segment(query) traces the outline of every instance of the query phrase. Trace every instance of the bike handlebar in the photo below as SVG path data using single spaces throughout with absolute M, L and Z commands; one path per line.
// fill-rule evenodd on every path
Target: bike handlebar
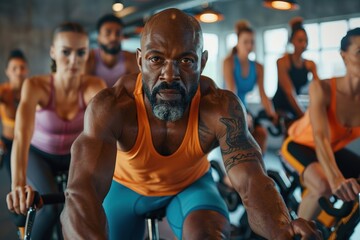
M 273 119 L 272 117 L 268 116 L 265 110 L 260 110 L 255 118 L 254 117 L 255 122 L 258 122 L 262 120 L 266 120 L 271 122 L 272 124 L 272 126 L 268 126 L 267 129 L 270 134 L 275 137 L 282 135 L 284 131 L 283 129 L 283 125 L 281 117 L 276 125 L 275 125 L 272 123 Z
M 321 207 L 326 213 L 335 217 L 342 218 L 350 214 L 354 205 L 354 202 L 352 201 L 348 202 L 344 202 L 341 208 L 335 208 L 333 204 L 330 201 L 330 200 L 324 197 L 322 197 L 319 199 L 319 203 Z
M 335 217 L 342 218 L 348 216 L 351 212 L 354 206 L 356 200 L 354 201 L 344 202 L 341 208 L 335 208 L 333 203 L 331 203 L 329 199 L 325 197 L 321 197 L 318 201 L 321 207 L 326 213 Z M 360 183 L 360 179 L 357 179 L 358 183 Z M 360 200 L 360 199 L 358 200 L 359 202 Z M 360 198 L 360 193 L 359 196 Z
M 34 192 L 34 198 L 31 208 L 36 208 L 36 207 L 40 202 L 41 198 L 42 200 L 44 205 L 55 204 L 64 203 L 65 201 L 65 197 L 64 193 L 60 193 L 46 194 L 40 195 L 39 192 L 35 191 Z M 24 227 L 26 222 L 26 216 L 25 216 L 21 214 L 11 213 L 13 221 L 17 227 Z

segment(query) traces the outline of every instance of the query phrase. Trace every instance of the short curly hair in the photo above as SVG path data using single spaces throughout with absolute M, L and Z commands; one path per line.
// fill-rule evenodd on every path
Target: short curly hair
M 98 20 L 96 27 L 98 32 L 99 32 L 101 27 L 102 27 L 102 25 L 108 22 L 113 22 L 118 24 L 122 27 L 124 27 L 124 24 L 122 20 L 121 19 L 121 18 L 114 16 L 116 15 L 111 14 L 107 14 L 103 16 Z

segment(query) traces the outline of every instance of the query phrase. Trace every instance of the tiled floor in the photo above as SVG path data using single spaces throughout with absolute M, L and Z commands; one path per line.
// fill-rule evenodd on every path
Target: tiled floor
M 0 171 L 0 240 L 17 240 L 16 229 L 10 220 L 6 206 L 5 197 L 10 184 L 5 173 L 3 168 Z M 273 169 L 281 171 L 282 169 L 277 156 L 277 152 L 281 143 L 281 139 L 277 138 L 270 138 L 268 142 L 269 142 L 268 150 L 264 157 L 264 161 L 268 169 Z M 240 207 L 237 211 L 231 214 L 231 219 L 232 223 L 237 224 L 238 220 L 244 210 Z M 165 221 L 160 224 L 160 230 L 164 237 L 171 235 Z M 209 159 L 221 159 L 220 152 L 218 148 L 209 155 Z M 356 240 L 360 239 L 360 227 L 358 224 L 356 231 L 350 240 Z M 354 148 L 358 148 L 358 142 L 352 145 Z M 173 239 L 171 236 L 167 239 Z

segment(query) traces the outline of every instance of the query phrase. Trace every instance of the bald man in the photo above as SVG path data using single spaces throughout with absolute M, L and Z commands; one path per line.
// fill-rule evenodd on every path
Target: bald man
M 203 51 L 202 31 L 198 22 L 178 9 L 167 9 L 153 16 L 146 24 L 141 39 L 141 48 L 137 52 L 137 60 L 141 73 L 124 77 L 112 88 L 104 90 L 94 98 L 86 113 L 84 130 L 73 145 L 70 172 L 65 207 L 61 217 L 65 239 L 142 239 L 144 230 L 144 214 L 152 210 L 165 207 L 168 221 L 178 239 L 229 239 L 230 232 L 228 212 L 212 178 L 206 156 L 212 149 L 220 145 L 226 170 L 233 185 L 240 195 L 246 208 L 252 229 L 257 233 L 269 239 L 291 239 L 296 233 L 306 238 L 320 239 L 314 225 L 302 219 L 291 221 L 286 208 L 272 181 L 265 172 L 259 147 L 248 131 L 245 119 L 245 113 L 239 99 L 231 92 L 217 88 L 212 80 L 201 75 L 207 60 L 207 51 Z

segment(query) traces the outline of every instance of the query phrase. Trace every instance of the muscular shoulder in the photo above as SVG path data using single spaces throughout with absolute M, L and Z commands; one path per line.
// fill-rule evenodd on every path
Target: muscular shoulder
M 331 96 L 331 92 L 330 79 L 325 79 L 327 80 L 316 81 L 312 81 L 310 84 L 309 88 L 310 100 L 318 102 L 321 102 L 327 106 L 329 104 Z
M 200 106 L 200 116 L 207 121 L 211 122 L 216 125 L 220 122 L 218 120 L 224 117 L 229 117 L 229 115 L 236 115 L 243 116 L 243 107 L 239 99 L 235 94 L 230 91 L 223 89 L 218 88 L 214 82 L 210 79 L 206 77 L 201 78 L 202 96 Z
M 125 125 L 127 118 L 136 113 L 136 106 L 133 97 L 129 95 L 125 88 L 120 87 L 107 88 L 103 89 L 96 95 L 92 98 L 87 108 L 86 113 L 85 122 L 85 126 L 87 126 L 95 124 L 101 128 L 105 128 L 116 134 L 117 139 L 120 136 L 121 128 Z
M 132 94 L 135 88 L 136 82 L 138 75 L 138 73 L 132 73 L 130 74 L 124 75 L 120 77 L 120 78 L 116 83 L 114 86 L 114 88 L 115 88 L 122 91 L 126 91 L 130 94 Z

